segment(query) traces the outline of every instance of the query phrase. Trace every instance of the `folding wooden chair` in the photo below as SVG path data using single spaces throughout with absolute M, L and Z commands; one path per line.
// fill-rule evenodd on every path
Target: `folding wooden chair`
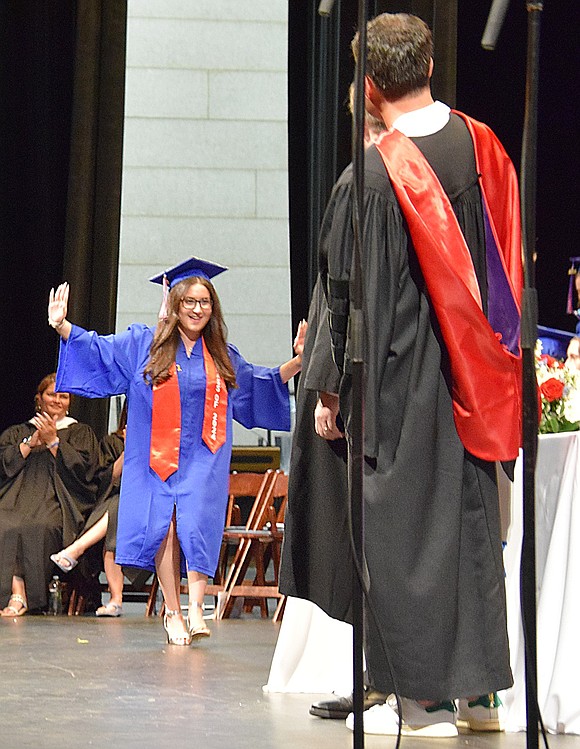
M 278 588 L 278 575 L 281 543 L 283 536 L 283 519 L 287 498 L 288 478 L 283 472 L 276 472 L 261 504 L 256 510 L 252 527 L 230 533 L 230 538 L 239 540 L 238 550 L 228 573 L 222 617 L 225 618 L 231 615 L 236 598 L 243 597 L 250 609 L 259 604 L 263 618 L 268 616 L 267 598 L 281 598 Z M 266 572 L 270 559 L 273 563 L 273 580 L 266 580 Z M 245 579 L 252 561 L 255 567 L 255 575 L 253 579 Z M 275 511 L 278 503 L 279 510 Z
M 234 553 L 233 548 L 237 547 L 238 539 L 233 543 L 231 534 L 237 531 L 243 530 L 253 525 L 257 507 L 261 505 L 267 488 L 272 479 L 274 471 L 270 469 L 263 473 L 243 472 L 230 474 L 228 495 L 223 538 L 216 572 L 211 583 L 206 586 L 206 595 L 215 596 L 215 618 L 222 618 L 219 614 L 221 602 L 221 594 L 225 594 L 226 586 L 226 579 L 230 556 Z M 248 498 L 252 500 L 252 504 L 246 524 L 241 526 L 241 511 L 238 501 L 242 498 Z M 188 583 L 181 583 L 180 588 L 181 595 L 188 595 Z M 159 612 L 161 617 L 164 612 L 164 603 Z M 158 584 L 156 576 L 154 581 Z
M 263 473 L 243 472 L 230 474 L 228 503 L 218 565 L 212 583 L 207 585 L 206 594 L 216 596 L 216 612 L 218 605 L 217 597 L 225 592 L 227 574 L 232 547 L 238 539 L 232 538 L 232 534 L 254 526 L 256 513 L 262 502 L 274 472 L 270 469 Z M 252 503 L 245 526 L 241 524 L 241 510 L 238 503 L 241 498 L 252 498 Z
M 282 620 L 286 602 L 286 596 L 278 593 L 278 584 L 284 529 L 285 516 L 288 500 L 288 475 L 279 471 L 273 489 L 273 503 L 269 509 L 269 519 L 267 527 L 271 535 L 271 542 L 263 546 L 263 552 L 264 560 L 261 566 L 265 574 L 271 561 L 273 565 L 274 580 L 270 584 L 264 579 L 264 584 L 274 585 L 279 596 L 277 605 L 272 618 L 275 623 Z M 251 599 L 244 606 L 246 611 L 251 610 L 256 601 Z M 255 579 L 255 585 L 260 584 Z

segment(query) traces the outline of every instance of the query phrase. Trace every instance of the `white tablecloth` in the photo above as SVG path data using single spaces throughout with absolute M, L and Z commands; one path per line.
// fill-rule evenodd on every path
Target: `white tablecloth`
M 536 474 L 536 543 L 538 694 L 539 707 L 546 727 L 550 732 L 580 734 L 580 691 L 578 687 L 580 674 L 580 432 L 540 436 Z M 508 609 L 508 624 L 514 687 L 503 695 L 506 711 L 506 728 L 511 731 L 526 730 L 523 638 L 520 611 L 519 573 L 522 531 L 522 478 L 520 465 L 512 490 L 511 521 L 504 555 Z
M 290 597 L 287 601 L 267 685 L 262 688 L 267 692 L 328 693 L 335 692 L 340 695 L 349 695 L 352 690 L 352 627 L 343 622 L 330 618 L 319 608 L 308 601 Z
M 546 728 L 552 732 L 580 734 L 580 567 L 580 432 L 565 434 L 540 436 L 536 475 L 536 502 L 538 683 L 540 708 Z M 350 693 L 352 684 L 352 631 L 349 625 L 331 619 L 311 603 L 289 597 L 265 691 L 277 692 L 325 692 Z M 510 731 L 526 730 L 523 639 L 520 614 L 519 573 L 522 531 L 522 490 L 521 461 L 518 461 L 513 487 L 507 480 L 500 482 L 505 506 L 511 504 L 510 521 L 504 555 L 511 659 L 515 686 L 501 695 L 506 709 L 506 728 Z

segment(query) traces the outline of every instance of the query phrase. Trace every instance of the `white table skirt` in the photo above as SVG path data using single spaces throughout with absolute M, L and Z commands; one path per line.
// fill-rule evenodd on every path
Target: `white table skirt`
M 577 687 L 580 674 L 580 432 L 565 434 L 540 436 L 536 477 L 536 502 L 538 683 L 540 708 L 546 728 L 551 732 L 580 734 L 580 694 Z M 289 597 L 265 691 L 349 694 L 352 687 L 352 631 L 350 626 L 332 619 L 311 603 Z M 511 494 L 511 516 L 504 555 L 511 660 L 515 683 L 513 688 L 501 694 L 506 710 L 506 730 L 511 731 L 526 730 L 523 640 L 520 611 L 519 576 L 522 530 L 522 488 L 521 461 L 517 462 L 514 485 L 502 481 L 503 499 Z
M 536 475 L 536 547 L 538 702 L 545 726 L 550 732 L 580 734 L 580 693 L 578 689 L 580 670 L 580 433 L 540 435 Z M 519 577 L 522 531 L 522 483 L 521 464 L 519 460 L 512 492 L 511 521 L 504 555 L 508 612 L 508 627 L 514 685 L 503 697 L 506 708 L 506 729 L 512 731 L 526 730 L 523 634 L 521 628 Z
M 327 616 L 321 609 L 310 602 L 295 598 L 288 597 L 267 684 L 262 688 L 267 692 L 321 693 L 328 694 L 334 692 L 340 695 L 349 695 L 352 690 L 352 629 L 350 625 Z

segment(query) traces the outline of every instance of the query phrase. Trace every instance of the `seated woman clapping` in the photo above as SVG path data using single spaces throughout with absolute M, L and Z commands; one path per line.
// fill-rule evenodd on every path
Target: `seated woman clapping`
M 42 378 L 35 397 L 36 414 L 27 422 L 11 426 L 0 435 L 0 608 L 0 615 L 9 617 L 20 616 L 28 610 L 44 611 L 48 603 L 48 584 L 56 569 L 48 557 L 76 536 L 94 502 L 96 487 L 94 476 L 98 463 L 98 440 L 89 425 L 79 423 L 67 414 L 71 396 L 66 392 L 55 392 L 55 373 Z

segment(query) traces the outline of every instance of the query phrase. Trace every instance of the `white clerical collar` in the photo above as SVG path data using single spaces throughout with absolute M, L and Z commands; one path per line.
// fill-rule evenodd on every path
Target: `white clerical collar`
M 57 430 L 68 428 L 72 424 L 78 423 L 77 420 L 69 416 L 66 416 L 56 422 L 56 426 Z
M 57 430 L 64 429 L 75 423 L 78 423 L 77 420 L 69 416 L 66 416 L 56 422 L 56 426 Z M 33 418 L 28 421 L 33 424 Z
M 435 102 L 419 109 L 411 111 L 401 115 L 393 122 L 392 127 L 408 137 L 419 137 L 433 134 L 441 130 L 448 123 L 450 116 L 450 108 L 439 100 Z

